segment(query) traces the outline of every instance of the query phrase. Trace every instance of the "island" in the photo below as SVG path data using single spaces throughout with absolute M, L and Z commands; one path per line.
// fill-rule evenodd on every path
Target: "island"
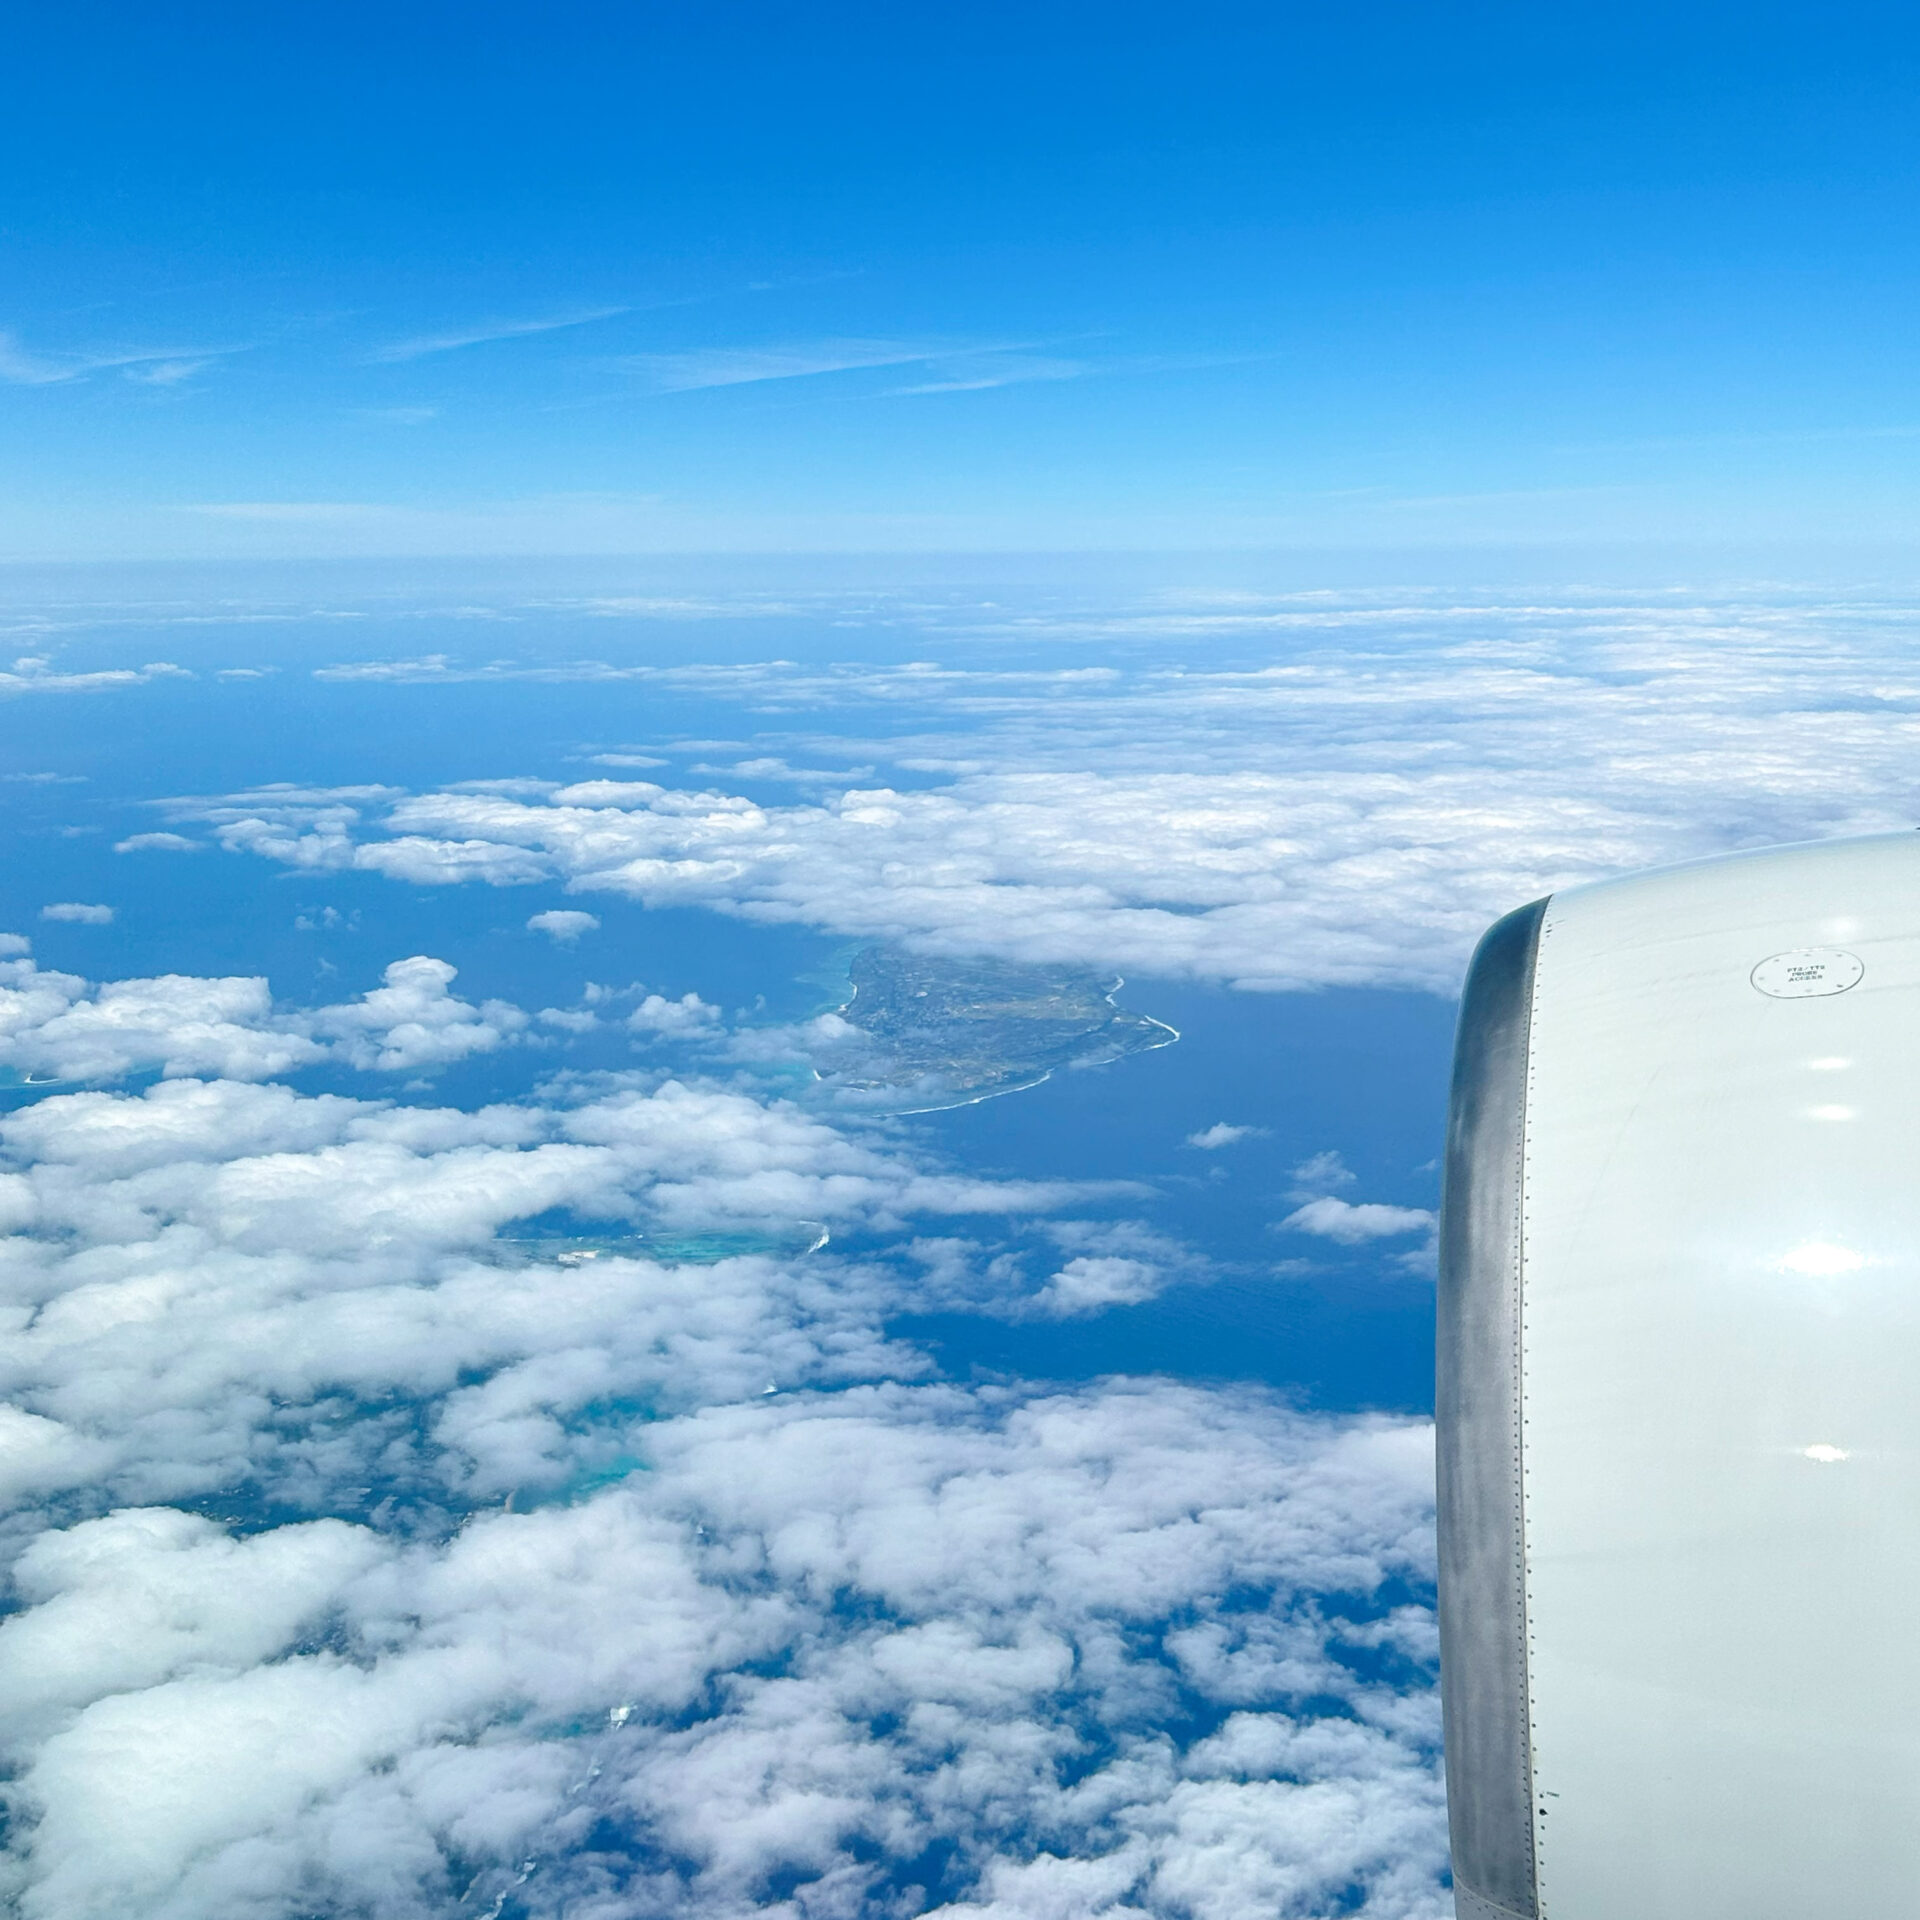
M 853 1031 L 850 1050 L 829 1076 L 848 1092 L 899 1095 L 913 1103 L 896 1110 L 924 1110 L 971 1102 L 1035 1085 L 1062 1067 L 1091 1067 L 1173 1043 L 1179 1036 L 1174 1027 L 1114 1004 L 1122 979 L 1072 968 L 1029 967 L 997 960 L 926 955 L 887 945 L 858 951 L 848 967 L 853 994 L 839 1016 Z

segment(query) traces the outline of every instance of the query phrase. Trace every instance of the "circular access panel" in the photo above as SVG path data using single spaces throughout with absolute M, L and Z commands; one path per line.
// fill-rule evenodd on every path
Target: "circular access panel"
M 1864 964 L 1857 956 L 1844 950 L 1828 948 L 1810 948 L 1785 951 L 1768 957 L 1755 966 L 1750 976 L 1753 987 L 1774 998 L 1796 998 L 1828 996 L 1841 993 L 1856 985 L 1864 975 Z

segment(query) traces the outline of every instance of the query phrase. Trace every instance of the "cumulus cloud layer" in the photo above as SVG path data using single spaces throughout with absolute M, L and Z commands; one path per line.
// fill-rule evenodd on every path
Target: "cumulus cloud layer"
M 617 1915 L 885 1913 L 1315 1915 L 1337 1901 L 1385 1920 L 1440 1920 L 1443 1842 L 1432 1675 L 1428 1432 L 1419 1422 L 1307 1418 L 1262 1395 L 1118 1381 L 1067 1393 L 941 1384 L 883 1322 L 927 1294 L 884 1260 L 737 1252 L 692 1263 L 648 1256 L 648 1236 L 813 1221 L 858 1227 L 871 1245 L 930 1221 L 1031 1220 L 1080 1198 L 1068 1184 L 971 1179 L 777 1102 L 665 1079 L 471 1111 L 297 1091 L 254 1075 L 55 1093 L 0 1120 L 0 1535 L 18 1608 L 0 1624 L 0 1729 L 15 1831 L 0 1883 L 25 1920 L 220 1920 L 314 1913 Z M 273 1050 L 382 1070 L 463 1047 L 504 1012 L 450 1001 L 445 963 L 413 959 L 358 1002 L 289 1015 L 251 981 L 76 982 L 15 960 L 16 1031 L 70 1068 L 214 1053 L 259 1070 Z M 1037 1276 L 949 1233 L 918 1266 L 951 1292 L 1015 1317 L 1093 1313 L 1155 1291 L 1184 1255 L 1139 1223 L 1058 1218 Z M 606 1224 L 594 1256 L 551 1257 L 531 1223 L 556 1213 Z
M 1920 714 L 1901 622 L 1840 607 L 1166 605 L 1051 635 L 1227 645 L 1254 658 L 1235 670 L 1075 665 L 1043 669 L 529 666 L 532 678 L 602 674 L 793 716 L 814 709 L 931 711 L 933 730 L 835 744 L 916 776 L 912 784 L 851 784 L 815 800 L 770 806 L 728 789 L 613 778 L 425 794 L 259 792 L 179 809 L 209 820 L 224 843 L 301 867 L 375 870 L 412 883 L 554 883 L 666 905 L 694 904 L 940 949 L 1285 987 L 1348 983 L 1452 987 L 1476 933 L 1502 910 L 1569 881 L 1751 844 L 1907 825 Z M 378 678 L 460 678 L 443 658 L 432 673 L 377 662 Z
M 642 1442 L 648 1470 L 562 1507 L 475 1515 L 446 1538 L 417 1542 L 327 1519 L 244 1537 L 174 1510 L 130 1509 L 38 1537 L 21 1560 L 27 1610 L 0 1627 L 0 1672 L 21 1682 L 15 1801 L 30 1823 L 15 1882 L 27 1916 L 499 1910 L 507 1890 L 530 1914 L 876 1913 L 1312 1915 L 1360 1894 L 1367 1914 L 1439 1920 L 1442 1843 L 1428 1613 L 1393 1602 L 1400 1581 L 1425 1575 L 1427 1437 L 1414 1427 L 1307 1422 L 1267 1403 L 1156 1386 L 1035 1398 L 893 1385 L 659 1421 Z

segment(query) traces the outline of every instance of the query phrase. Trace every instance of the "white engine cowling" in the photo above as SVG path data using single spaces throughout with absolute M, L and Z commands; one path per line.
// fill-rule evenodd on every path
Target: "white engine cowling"
M 1920 1914 L 1920 957 L 1920 835 L 1909 833 L 1741 855 L 1576 889 L 1508 915 L 1481 943 L 1463 1001 L 1448 1148 L 1439 1314 L 1442 1677 L 1457 1908 L 1469 1920 L 1863 1920 Z

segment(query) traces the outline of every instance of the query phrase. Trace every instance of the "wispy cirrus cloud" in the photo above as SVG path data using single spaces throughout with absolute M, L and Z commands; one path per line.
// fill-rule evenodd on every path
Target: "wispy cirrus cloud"
M 1091 375 L 1107 376 L 1168 374 L 1250 364 L 1273 357 L 1265 353 L 1105 356 L 1095 359 L 1076 359 L 1011 348 L 995 348 L 929 359 L 927 380 L 888 390 L 898 396 L 975 391 L 1026 383 L 1069 380 Z
M 122 370 L 126 378 L 145 385 L 164 387 L 179 385 L 216 364 L 216 355 L 182 356 L 125 365 Z
M 953 350 L 920 343 L 865 339 L 831 339 L 813 342 L 758 348 L 716 348 L 625 356 L 620 366 L 640 375 L 659 392 L 687 391 L 817 376 L 867 369 L 901 367 L 926 363 L 938 352 Z
M 929 379 L 889 390 L 895 395 L 908 396 L 977 391 L 1033 382 L 1072 380 L 1098 370 L 1090 362 L 1029 354 L 993 352 L 928 362 Z
M 50 353 L 28 350 L 12 332 L 0 331 L 0 381 L 15 385 L 50 386 L 79 381 L 97 373 L 116 371 L 141 384 L 163 387 L 177 385 L 212 366 L 240 348 L 132 348 Z
M 611 305 L 534 318 L 483 320 L 439 333 L 414 336 L 375 349 L 367 358 L 380 363 L 403 362 L 483 344 L 568 329 L 619 316 L 632 310 L 624 305 Z
M 1269 357 L 1263 354 L 1075 357 L 1045 350 L 1045 342 L 966 342 L 833 337 L 814 341 L 745 348 L 724 347 L 626 356 L 617 363 L 656 392 L 681 392 L 850 373 L 896 369 L 909 371 L 906 382 L 877 389 L 886 398 L 981 391 L 1028 383 L 1068 381 L 1092 375 L 1167 373 L 1232 365 Z
M 924 377 L 886 391 L 900 395 L 978 390 L 1029 381 L 1071 379 L 1092 370 L 1085 362 L 1040 355 L 1013 343 L 978 344 L 858 338 L 831 338 L 817 341 L 748 348 L 712 348 L 628 356 L 619 363 L 658 392 L 682 392 L 884 369 L 920 369 Z

